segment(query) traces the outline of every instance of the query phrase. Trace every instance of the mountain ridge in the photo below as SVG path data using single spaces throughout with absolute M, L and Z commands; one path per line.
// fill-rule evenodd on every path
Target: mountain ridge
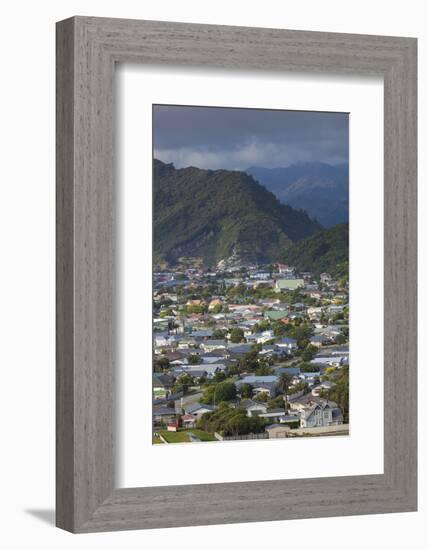
M 282 202 L 296 208 L 305 210 L 312 217 L 316 219 L 325 227 L 331 227 L 339 223 L 347 222 L 349 218 L 349 167 L 347 163 L 333 164 L 318 162 L 303 162 L 292 164 L 286 167 L 268 168 L 261 166 L 251 166 L 244 171 L 251 175 L 269 190 Z
M 233 256 L 246 261 L 261 263 L 279 260 L 284 250 L 294 242 L 321 230 L 321 226 L 304 212 L 280 203 L 273 193 L 268 190 L 251 176 L 242 171 L 218 170 L 205 170 L 194 167 L 178 168 L 154 158 L 153 167 L 153 203 L 154 259 L 155 263 L 173 265 L 177 263 L 180 257 L 201 257 L 206 264 L 212 266 Z

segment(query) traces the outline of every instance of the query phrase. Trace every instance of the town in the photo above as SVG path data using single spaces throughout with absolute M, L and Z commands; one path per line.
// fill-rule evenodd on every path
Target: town
M 154 267 L 153 283 L 153 443 L 160 444 L 349 435 L 349 290 L 347 277 L 335 278 L 328 273 L 299 272 L 291 266 L 283 264 L 257 265 L 234 258 L 219 262 L 215 268 L 207 268 L 199 258 L 181 258 L 173 269 Z

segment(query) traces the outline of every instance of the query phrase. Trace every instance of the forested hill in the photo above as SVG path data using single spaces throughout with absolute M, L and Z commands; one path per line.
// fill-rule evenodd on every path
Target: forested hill
M 300 271 L 309 271 L 317 275 L 323 272 L 327 272 L 336 277 L 347 276 L 349 267 L 348 257 L 349 251 L 349 223 L 343 223 L 322 231 L 310 237 L 295 243 L 284 252 L 282 259 L 284 262 L 294 266 Z
M 219 261 L 235 256 L 245 261 L 268 262 L 280 260 L 288 247 L 294 242 L 311 235 L 322 228 L 305 213 L 280 203 L 274 195 L 244 172 L 223 170 L 204 170 L 193 167 L 179 169 L 155 159 L 153 169 L 154 263 L 166 263 L 173 265 L 182 256 L 201 257 L 207 265 L 216 265 Z

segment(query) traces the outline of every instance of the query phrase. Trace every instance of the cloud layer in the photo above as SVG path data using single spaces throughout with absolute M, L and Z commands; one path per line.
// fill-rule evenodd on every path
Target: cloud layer
M 344 113 L 335 113 L 224 108 L 154 105 L 153 110 L 153 136 L 154 156 L 165 162 L 173 162 L 177 168 L 193 165 L 202 168 L 217 169 L 221 168 L 241 170 L 254 165 L 269 167 L 286 166 L 297 162 L 318 161 L 334 164 L 348 162 L 348 115 Z

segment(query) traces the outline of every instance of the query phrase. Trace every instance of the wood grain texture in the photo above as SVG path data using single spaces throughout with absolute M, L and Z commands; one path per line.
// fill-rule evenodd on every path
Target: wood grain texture
M 57 492 L 57 525 L 72 532 L 83 532 L 290 519 L 295 518 L 410 511 L 415 510 L 417 497 L 416 400 L 416 265 L 416 39 L 405 38 L 127 20 L 76 17 L 57 24 Z M 385 376 L 384 475 L 124 489 L 114 489 L 115 431 L 114 415 L 115 319 L 115 214 L 113 104 L 114 63 L 124 61 L 145 64 L 181 65 L 247 71 L 334 72 L 340 74 L 374 74 L 383 76 L 385 93 L 385 261 Z

